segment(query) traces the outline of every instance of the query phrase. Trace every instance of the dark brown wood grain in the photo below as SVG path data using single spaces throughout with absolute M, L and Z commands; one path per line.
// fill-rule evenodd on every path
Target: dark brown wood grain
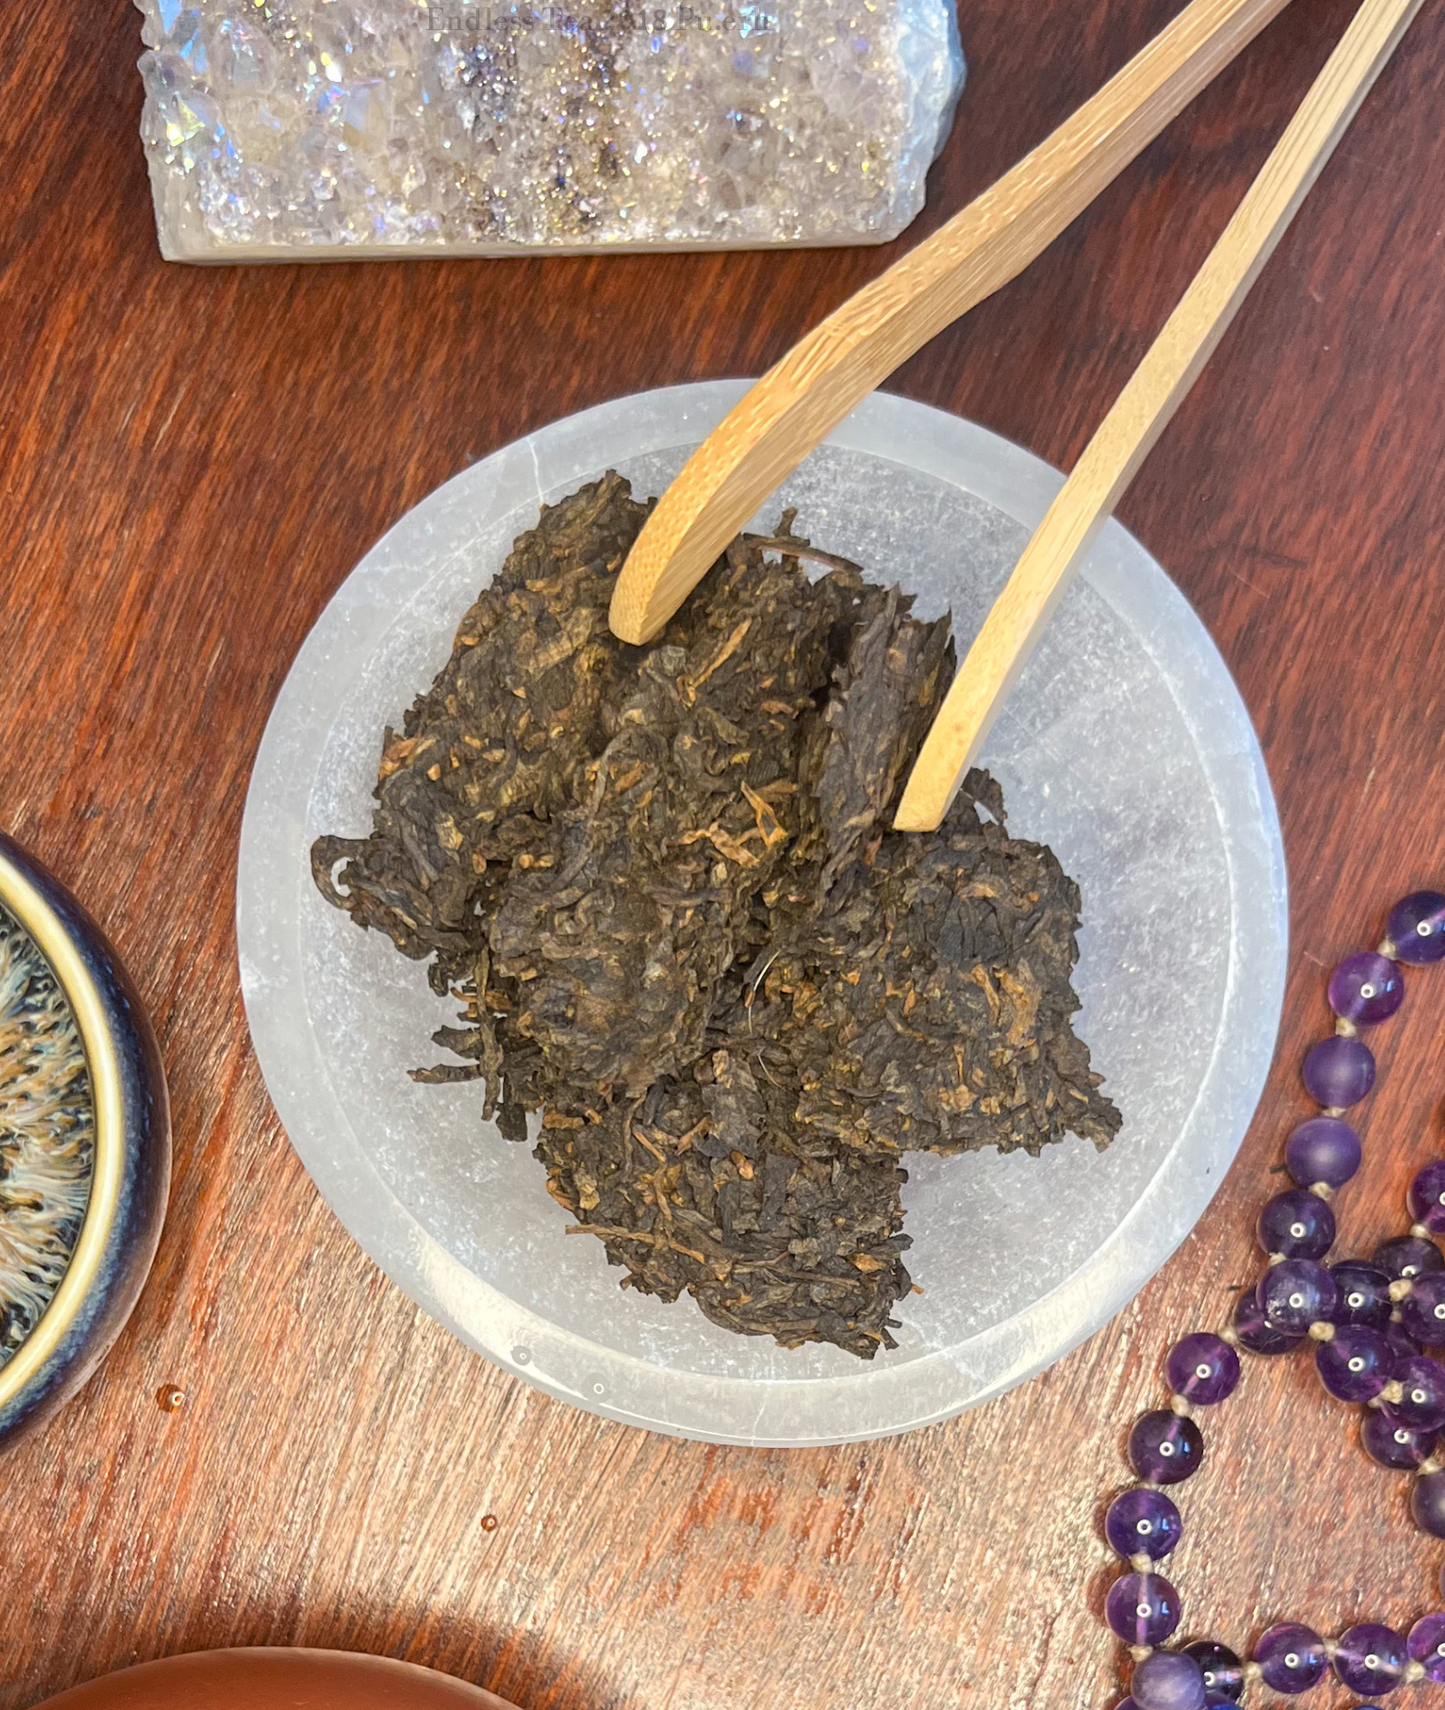
M 1306 1108 L 1294 1065 L 1325 1026 L 1322 973 L 1340 953 L 1378 938 L 1388 900 L 1445 872 L 1445 3 L 1431 0 L 1122 510 L 1210 625 L 1257 720 L 1279 799 L 1293 888 L 1291 967 L 1277 1067 L 1240 1159 L 1196 1233 L 1130 1310 L 1044 1377 L 972 1414 L 894 1442 L 801 1453 L 724 1450 L 648 1436 L 545 1400 L 462 1349 L 376 1273 L 321 1203 L 277 1125 L 247 1040 L 234 959 L 233 874 L 244 785 L 271 701 L 306 630 L 365 547 L 434 485 L 518 435 L 581 406 L 661 383 L 759 371 L 898 250 L 195 270 L 159 262 L 139 141 L 138 18 L 126 0 L 0 9 L 0 469 L 3 480 L 0 820 L 70 883 L 111 932 L 153 1010 L 173 1091 L 178 1162 L 170 1219 L 150 1289 L 109 1363 L 64 1415 L 0 1463 L 0 1710 L 19 1710 L 104 1669 L 202 1645 L 291 1642 L 375 1651 L 456 1671 L 533 1710 L 1016 1710 L 1110 1705 L 1120 1654 L 1099 1619 L 1110 1566 L 1097 1526 L 1131 1416 L 1160 1393 L 1159 1361 L 1170 1335 L 1218 1320 L 1257 1264 L 1250 1228 L 1288 1128 Z M 896 389 L 977 419 L 1067 466 L 1140 356 L 1345 23 L 1348 0 L 1299 0 L 1029 273 L 911 361 Z M 1438 1604 L 1442 1548 L 1411 1530 L 1400 1480 L 1369 1465 L 1304 1362 L 1252 1363 L 1243 1396 L 1209 1424 L 1210 1464 L 1190 1490 L 1177 1571 L 1189 1631 L 1243 1644 L 1271 1619 L 1408 1621 Z M 964 0 L 972 79 L 917 236 L 993 179 L 1163 23 L 1174 0 Z M 1343 1244 L 1355 1251 L 1400 1226 L 1409 1173 L 1443 1146 L 1445 971 L 1419 981 L 1381 1043 L 1382 1084 L 1364 1116 L 1370 1168 L 1343 1199 Z M 189 1399 L 167 1414 L 155 1394 L 173 1382 Z

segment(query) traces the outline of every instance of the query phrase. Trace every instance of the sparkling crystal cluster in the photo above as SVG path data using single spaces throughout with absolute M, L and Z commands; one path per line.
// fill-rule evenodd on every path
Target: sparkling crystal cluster
M 952 0 L 704 0 L 655 7 L 636 0 L 573 0 L 572 6 L 453 0 L 137 0 L 143 12 L 143 122 L 162 250 L 172 260 L 232 260 L 406 252 L 482 254 L 603 248 L 700 248 L 883 241 L 899 233 L 922 207 L 925 171 L 947 131 L 964 72 Z

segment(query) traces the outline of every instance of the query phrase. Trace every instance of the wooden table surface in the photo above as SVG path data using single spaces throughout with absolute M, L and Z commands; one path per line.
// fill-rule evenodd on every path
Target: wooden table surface
M 1445 877 L 1445 2 L 1429 0 L 1209 369 L 1129 495 L 1121 515 L 1175 576 L 1221 646 L 1257 723 L 1279 800 L 1293 892 L 1290 970 L 1277 1066 L 1235 1169 L 1196 1232 L 1128 1311 L 1046 1375 L 972 1414 L 894 1441 L 803 1453 L 710 1448 L 607 1423 L 540 1396 L 463 1349 L 380 1276 L 322 1204 L 275 1120 L 248 1041 L 235 968 L 233 875 L 244 788 L 269 706 L 306 631 L 358 556 L 409 506 L 468 463 L 564 413 L 659 383 L 757 372 L 902 247 L 841 252 L 196 270 L 159 262 L 139 141 L 138 20 L 127 0 L 0 11 L 4 673 L 0 683 L 0 819 L 77 891 L 113 934 L 155 1017 L 173 1093 L 177 1167 L 169 1221 L 148 1293 L 109 1361 L 77 1401 L 0 1469 L 0 1710 L 18 1710 L 94 1673 L 167 1653 L 235 1642 L 380 1651 L 463 1674 L 533 1710 L 848 1710 L 1108 1706 L 1119 1696 L 1121 1654 L 1100 1621 L 1112 1561 L 1100 1537 L 1101 1499 L 1126 1479 L 1120 1446 L 1133 1415 L 1161 1394 L 1160 1360 L 1170 1335 L 1219 1320 L 1258 1264 L 1250 1229 L 1289 1128 L 1307 1109 L 1295 1065 L 1324 1027 L 1323 971 L 1346 950 L 1377 940 L 1394 896 Z M 1300 0 L 1027 274 L 908 364 L 896 389 L 976 419 L 1067 467 L 1176 298 L 1346 21 L 1348 0 Z M 1436 1605 L 1444 1549 L 1410 1528 L 1402 1480 L 1370 1465 L 1305 1362 L 1250 1362 L 1244 1395 L 1209 1424 L 1210 1465 L 1187 1493 L 1187 1536 L 1175 1559 L 1188 1633 L 1246 1643 L 1271 1620 L 1408 1622 Z M 993 180 L 1166 21 L 1175 0 L 965 0 L 972 78 L 916 237 Z M 1364 1113 L 1369 1170 L 1342 1198 L 1342 1246 L 1354 1252 L 1401 1228 L 1408 1176 L 1441 1146 L 1445 969 L 1421 979 L 1381 1042 L 1381 1086 Z M 187 1391 L 178 1413 L 156 1405 L 164 1383 Z

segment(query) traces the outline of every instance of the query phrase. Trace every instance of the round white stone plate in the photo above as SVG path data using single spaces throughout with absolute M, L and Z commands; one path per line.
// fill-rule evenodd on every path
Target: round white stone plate
M 809 1445 L 888 1435 L 941 1419 L 1024 1381 L 1109 1321 L 1194 1226 L 1234 1156 L 1262 1089 L 1278 1027 L 1286 954 L 1286 880 L 1276 812 L 1257 741 L 1232 679 L 1198 618 L 1146 550 L 1114 521 L 1105 529 L 996 725 L 984 759 L 1003 785 L 1012 832 L 1050 843 L 1082 889 L 1078 1027 L 1125 1118 L 1121 1134 L 1105 1154 L 1073 1136 L 1036 1161 L 1025 1155 L 909 1156 L 907 1265 L 924 1292 L 900 1301 L 899 1347 L 866 1363 L 828 1345 L 789 1351 L 712 1326 L 687 1298 L 670 1305 L 621 1289 L 598 1241 L 564 1234 L 567 1216 L 546 1194 L 542 1166 L 482 1121 L 480 1087 L 416 1085 L 405 1071 L 442 1055 L 428 1037 L 457 1007 L 430 994 L 422 969 L 324 903 L 309 879 L 308 848 L 318 833 L 365 834 L 382 735 L 447 659 L 456 622 L 539 508 L 613 466 L 656 494 L 746 386 L 743 381 L 696 384 L 624 398 L 561 421 L 463 471 L 408 513 L 361 561 L 315 624 L 278 697 L 253 771 L 241 839 L 237 928 L 246 1008 L 263 1073 L 287 1132 L 329 1204 L 365 1250 L 415 1301 L 489 1359 L 559 1398 L 629 1424 L 727 1444 Z M 875 394 L 788 481 L 757 526 L 794 504 L 799 532 L 917 594 L 922 616 L 951 606 L 961 653 L 1062 479 L 1036 458 L 977 426 L 893 395 Z

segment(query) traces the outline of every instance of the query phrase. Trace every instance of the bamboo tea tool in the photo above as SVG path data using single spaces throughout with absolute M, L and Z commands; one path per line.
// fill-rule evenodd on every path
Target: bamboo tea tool
M 827 317 L 749 391 L 697 450 L 663 496 L 634 545 L 614 590 L 610 611 L 611 629 L 626 642 L 641 643 L 655 635 L 768 495 L 864 397 L 933 336 L 1024 270 L 1282 8 L 1288 0 L 1195 0 L 1066 122 L 983 194 Z
M 898 830 L 935 830 L 1076 567 L 1209 358 L 1377 76 L 1413 19 L 1423 0 L 1365 0 L 1210 255 L 1094 436 L 1029 542 L 965 658 L 917 757 L 895 817 Z

